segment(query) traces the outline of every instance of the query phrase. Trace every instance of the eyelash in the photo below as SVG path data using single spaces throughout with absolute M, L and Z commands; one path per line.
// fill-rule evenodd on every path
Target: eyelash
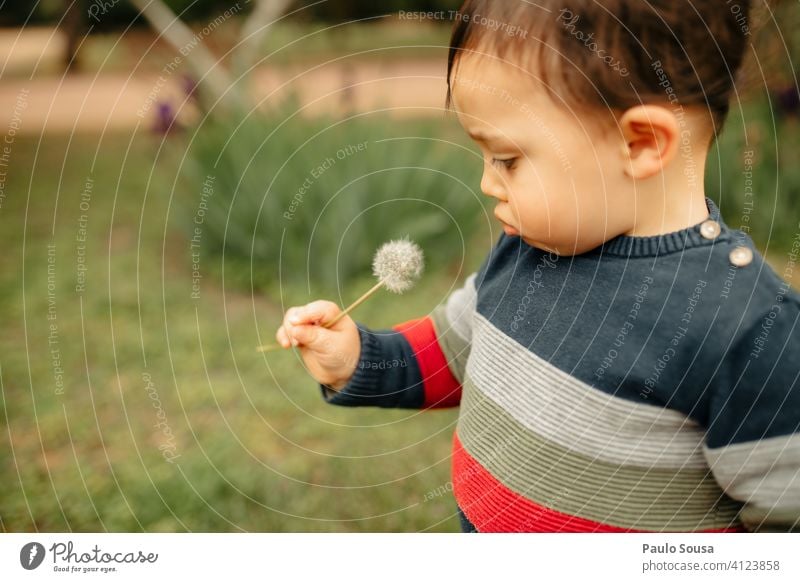
M 501 160 L 493 157 L 492 161 L 492 165 L 497 166 L 501 166 L 507 170 L 511 170 L 515 168 L 516 158 L 513 158 Z

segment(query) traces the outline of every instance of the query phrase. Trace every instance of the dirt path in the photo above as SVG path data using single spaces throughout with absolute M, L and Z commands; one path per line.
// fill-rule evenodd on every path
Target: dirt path
M 104 74 L 84 73 L 65 75 L 57 72 L 62 40 L 50 29 L 30 29 L 20 36 L 17 30 L 0 31 L 0 66 L 4 72 L 0 81 L 0 131 L 37 135 L 43 132 L 94 132 L 135 128 L 138 123 L 150 128 L 154 123 L 158 103 L 166 101 L 177 109 L 184 100 L 183 70 L 179 69 L 170 74 L 145 72 L 131 74 L 117 73 Z M 337 64 L 283 67 L 279 69 L 261 68 L 253 76 L 252 91 L 258 101 L 280 99 L 293 90 L 298 92 L 309 113 L 357 111 L 391 108 L 396 115 L 440 115 L 445 97 L 446 63 L 434 60 L 389 62 L 366 61 L 355 66 Z M 40 73 L 32 79 L 18 72 L 34 70 Z M 189 107 L 181 113 L 186 118 L 197 114 Z M 42 75 L 41 71 L 52 71 L 51 75 Z

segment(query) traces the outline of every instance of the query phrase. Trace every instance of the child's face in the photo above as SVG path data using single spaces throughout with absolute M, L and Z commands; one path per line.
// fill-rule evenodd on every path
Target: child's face
M 630 230 L 632 223 L 631 185 L 624 172 L 622 148 L 625 144 L 618 131 L 603 131 L 565 103 L 556 104 L 532 78 L 513 65 L 490 58 L 462 55 L 452 82 L 452 100 L 461 124 L 481 148 L 484 158 L 484 169 L 481 185 L 483 193 L 497 199 L 495 213 L 507 234 L 519 236 L 530 245 L 564 255 L 578 254 L 593 249 L 609 239 Z

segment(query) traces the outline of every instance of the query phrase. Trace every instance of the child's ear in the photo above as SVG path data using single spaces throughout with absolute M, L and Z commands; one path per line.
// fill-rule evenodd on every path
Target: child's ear
M 646 179 L 664 170 L 674 157 L 678 149 L 680 137 L 680 130 L 675 115 L 667 108 L 655 105 L 641 105 L 627 109 L 620 119 L 619 127 L 625 141 L 622 145 L 624 172 L 630 177 L 636 179 Z

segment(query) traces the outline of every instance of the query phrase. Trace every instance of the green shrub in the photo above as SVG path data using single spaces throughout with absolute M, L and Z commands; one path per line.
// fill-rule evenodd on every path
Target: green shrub
M 762 97 L 746 104 L 741 110 L 734 103 L 727 124 L 717 144 L 711 149 L 706 170 L 706 191 L 708 196 L 720 202 L 723 216 L 727 224 L 733 228 L 750 229 L 749 233 L 759 247 L 788 248 L 797 234 L 800 221 L 800 165 L 792 162 L 800 145 L 800 130 L 796 113 L 784 111 L 769 99 Z
M 190 235 L 194 232 L 201 200 L 208 205 L 199 227 L 202 252 L 224 261 L 226 277 L 259 289 L 269 282 L 321 284 L 328 291 L 370 272 L 373 253 L 383 242 L 406 235 L 420 244 L 426 255 L 426 269 L 443 269 L 464 257 L 467 240 L 483 217 L 484 197 L 478 189 L 481 166 L 479 153 L 464 146 L 465 140 L 453 119 L 400 120 L 377 112 L 338 120 L 300 116 L 296 101 L 291 100 L 269 114 L 251 114 L 239 122 L 212 116 L 206 119 L 191 137 L 184 169 L 193 196 L 180 213 Z M 202 196 L 202 186 L 207 179 L 212 184 L 213 196 Z

